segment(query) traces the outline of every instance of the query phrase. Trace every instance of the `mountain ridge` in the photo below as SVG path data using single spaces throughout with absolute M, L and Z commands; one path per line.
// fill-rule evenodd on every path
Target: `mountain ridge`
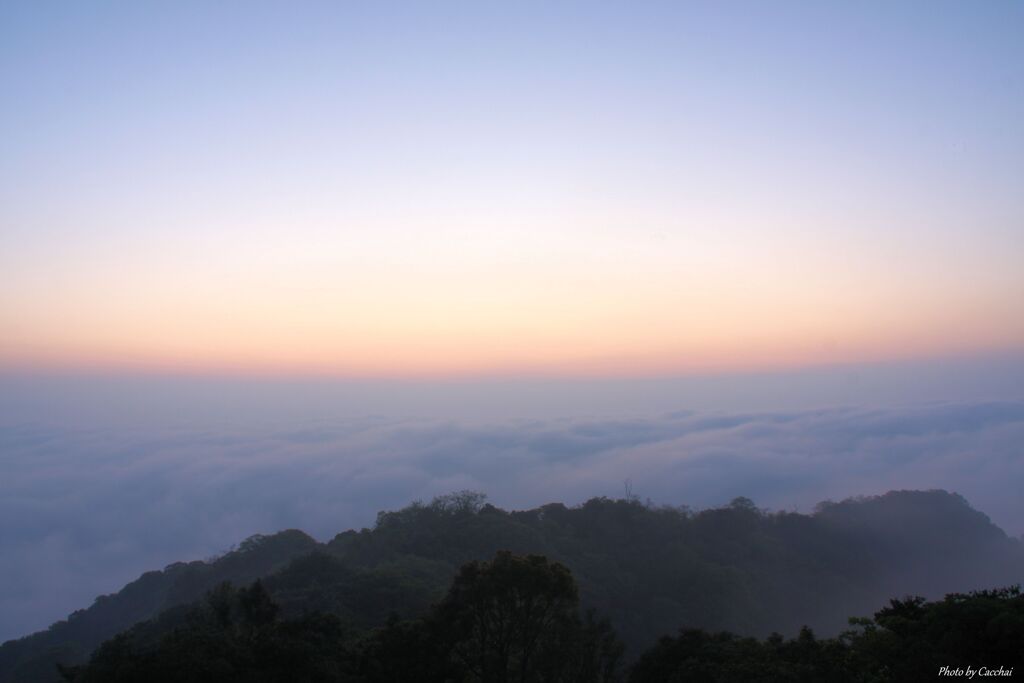
M 297 528 L 248 538 L 235 549 L 211 561 L 178 562 L 151 571 L 47 629 L 0 645 L 0 682 L 30 680 L 24 674 L 44 670 L 55 661 L 80 662 L 104 639 L 172 608 L 193 603 L 225 580 L 239 586 L 259 578 L 287 613 L 299 614 L 316 610 L 332 612 L 356 628 L 372 628 L 392 613 L 415 618 L 439 598 L 458 566 L 501 550 L 545 555 L 570 567 L 577 579 L 583 604 L 610 619 L 633 652 L 681 626 L 731 630 L 742 634 L 794 633 L 806 622 L 825 632 L 838 632 L 850 615 L 868 612 L 893 595 L 922 594 L 928 597 L 1024 581 L 1024 543 L 1007 535 L 958 494 L 935 491 L 902 491 L 820 504 L 812 514 L 761 511 L 749 499 L 739 498 L 727 506 L 696 511 L 623 499 L 594 498 L 574 508 L 555 502 L 528 510 L 506 511 L 487 503 L 484 494 L 462 491 L 379 514 L 373 529 L 345 530 L 322 544 Z

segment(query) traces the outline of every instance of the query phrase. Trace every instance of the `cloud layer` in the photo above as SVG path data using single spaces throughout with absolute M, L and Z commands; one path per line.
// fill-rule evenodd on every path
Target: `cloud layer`
M 680 412 L 640 419 L 599 420 L 559 419 L 480 423 L 382 418 L 296 420 L 289 424 L 218 427 L 68 427 L 25 422 L 0 426 L 4 477 L 0 481 L 0 639 L 15 637 L 44 626 L 147 571 L 173 561 L 209 556 L 254 533 L 298 526 L 323 540 L 344 529 L 371 525 L 376 512 L 463 487 L 483 491 L 499 506 L 526 507 L 557 500 L 575 504 L 595 495 L 622 496 L 627 479 L 634 493 L 659 503 L 713 506 L 744 494 L 763 507 L 808 510 L 818 501 L 899 488 L 946 488 L 960 493 L 1010 533 L 1020 534 L 1024 510 L 1018 485 L 1024 478 L 1024 401 L 927 405 L 887 410 L 846 409 L 738 413 Z

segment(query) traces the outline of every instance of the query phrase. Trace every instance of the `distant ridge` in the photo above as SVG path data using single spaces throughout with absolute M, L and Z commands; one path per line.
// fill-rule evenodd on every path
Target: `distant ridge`
M 682 626 L 760 635 L 775 631 L 793 635 L 803 623 L 830 634 L 842 629 L 849 615 L 869 613 L 892 596 L 915 594 L 927 597 L 1024 582 L 1024 542 L 1009 537 L 959 495 L 936 491 L 906 491 L 820 504 L 812 514 L 761 511 L 752 501 L 740 497 L 727 506 L 699 511 L 642 504 L 639 500 L 596 498 L 571 508 L 556 502 L 525 511 L 505 511 L 486 503 L 485 495 L 462 491 L 378 515 L 374 529 L 348 530 L 321 544 L 298 529 L 247 538 L 236 549 L 210 561 L 181 562 L 150 572 L 46 630 L 0 645 L 0 683 L 57 680 L 55 662 L 81 662 L 104 640 L 159 613 L 195 602 L 224 580 L 241 586 L 259 578 L 287 614 L 317 610 L 335 613 L 354 629 L 366 629 L 382 624 L 392 612 L 404 617 L 419 616 L 442 595 L 458 567 L 469 560 L 490 558 L 497 550 L 541 554 L 567 565 L 578 581 L 583 604 L 608 617 L 633 653 Z

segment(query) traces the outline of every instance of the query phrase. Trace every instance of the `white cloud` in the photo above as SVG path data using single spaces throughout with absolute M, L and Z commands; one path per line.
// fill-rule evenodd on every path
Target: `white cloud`
M 0 638 L 14 637 L 41 627 L 149 570 L 177 560 L 207 557 L 254 533 L 298 526 L 323 540 L 344 529 L 372 524 L 376 512 L 456 489 L 479 489 L 502 507 L 527 507 L 557 500 L 575 504 L 595 495 L 621 496 L 628 478 L 634 493 L 661 503 L 712 506 L 744 494 L 762 507 L 808 510 L 818 501 L 899 488 L 942 488 L 957 491 L 1011 533 L 1020 533 L 1024 509 L 1018 486 L 1024 479 L 1024 402 L 934 404 L 887 410 L 842 409 L 734 414 L 682 412 L 643 419 L 589 420 L 558 419 L 482 424 L 429 420 L 296 420 L 289 425 L 218 428 L 74 428 L 24 424 L 0 427 L 4 471 L 0 497 Z

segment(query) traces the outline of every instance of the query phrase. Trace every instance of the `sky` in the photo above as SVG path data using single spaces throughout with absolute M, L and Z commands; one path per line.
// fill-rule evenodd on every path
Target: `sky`
M 324 541 L 346 528 L 372 525 L 376 512 L 468 487 L 509 508 L 632 492 L 657 503 L 706 507 L 746 495 L 765 508 L 810 511 L 819 501 L 907 488 L 955 490 L 1012 536 L 1024 533 L 1024 267 L 1024 5 L 1015 2 L 667 3 L 284 3 L 0 3 L 0 525 L 0 641 L 39 629 L 153 568 L 222 552 L 251 534 L 298 526 Z
M 0 112 L 0 368 L 364 377 L 541 376 L 647 376 L 1000 353 L 1024 350 L 1023 277 L 1024 57 L 1020 3 L 749 3 L 397 3 L 179 3 L 162 6 L 132 3 L 4 3 L 0 11 L 0 81 L 8 104 Z

